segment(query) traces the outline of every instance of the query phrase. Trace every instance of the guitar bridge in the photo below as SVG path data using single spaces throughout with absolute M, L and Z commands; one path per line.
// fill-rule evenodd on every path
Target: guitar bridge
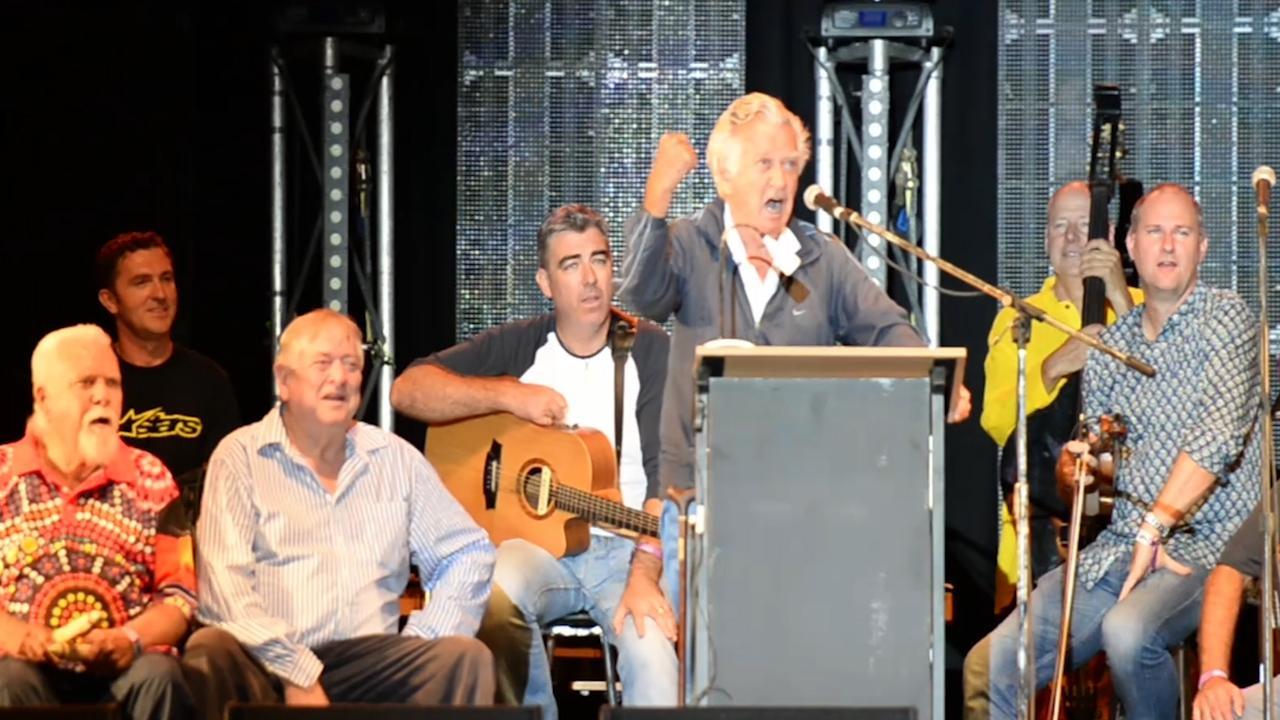
M 502 445 L 496 439 L 491 442 L 490 448 L 486 455 L 483 483 L 483 490 L 486 510 L 494 510 L 496 506 L 501 468 Z

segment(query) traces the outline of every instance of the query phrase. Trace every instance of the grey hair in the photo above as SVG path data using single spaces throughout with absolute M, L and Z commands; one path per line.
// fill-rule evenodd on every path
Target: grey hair
M 37 344 L 31 356 L 31 366 L 32 388 L 46 387 L 63 373 L 66 365 L 65 354 L 70 350 L 75 349 L 82 350 L 96 347 L 111 350 L 111 338 L 99 326 L 91 324 L 80 324 L 55 330 L 45 335 Z
M 801 153 L 801 166 L 806 165 L 811 154 L 811 135 L 801 119 L 792 112 L 777 98 L 763 93 L 755 92 L 740 97 L 733 101 L 719 117 L 709 137 L 707 149 L 707 161 L 714 181 L 718 190 L 722 189 L 722 178 L 731 177 L 738 171 L 737 164 L 741 153 L 739 143 L 735 135 L 735 129 L 761 116 L 775 125 L 788 125 L 794 130 Z

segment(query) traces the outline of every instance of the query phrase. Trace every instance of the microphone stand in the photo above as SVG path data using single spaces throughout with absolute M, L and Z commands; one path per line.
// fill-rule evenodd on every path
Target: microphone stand
M 1018 414 L 1016 441 L 1017 474 L 1014 491 L 1018 562 L 1020 567 L 1017 588 L 1019 639 L 1017 665 L 1019 673 L 1018 720 L 1034 720 L 1035 672 L 1033 634 L 1030 627 L 1031 607 L 1031 572 L 1029 510 L 1029 490 L 1026 467 L 1027 422 L 1026 393 L 1026 344 L 1029 338 L 1030 320 L 1036 320 L 1052 327 L 1096 350 L 1104 353 L 1148 377 L 1155 377 L 1155 369 L 1143 361 L 1065 324 L 1007 290 L 994 285 L 943 259 L 932 255 L 884 228 L 869 222 L 858 213 L 823 195 L 820 187 L 815 185 L 804 193 L 805 204 L 812 210 L 822 209 L 832 216 L 861 230 L 879 235 L 891 244 L 938 268 L 979 291 L 992 297 L 1018 313 L 1013 330 L 1018 349 L 1017 378 Z
M 1275 181 L 1275 173 L 1270 167 L 1262 166 L 1255 171 L 1252 178 L 1259 195 L 1257 207 L 1257 231 L 1259 247 L 1258 272 L 1261 323 L 1260 334 L 1261 392 L 1260 410 L 1262 481 L 1263 550 L 1262 577 L 1262 681 L 1264 717 L 1268 720 L 1275 720 L 1274 691 L 1272 684 L 1274 673 L 1274 642 L 1273 633 L 1277 623 L 1275 590 L 1276 562 L 1275 470 L 1271 412 L 1269 406 L 1271 395 L 1270 370 L 1270 350 L 1268 320 L 1268 296 L 1270 291 L 1267 264 L 1267 239 L 1269 232 L 1269 199 L 1270 187 Z

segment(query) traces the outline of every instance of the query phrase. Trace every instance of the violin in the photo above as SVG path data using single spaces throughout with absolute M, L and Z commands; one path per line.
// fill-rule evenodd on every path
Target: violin
M 1063 695 L 1073 602 L 1081 539 L 1085 523 L 1085 504 L 1090 494 L 1099 499 L 1102 485 L 1106 482 L 1110 487 L 1109 497 L 1114 497 L 1114 479 L 1117 462 L 1123 455 L 1120 451 L 1128 433 L 1127 426 L 1120 415 L 1099 417 L 1099 434 L 1088 441 L 1089 451 L 1077 454 L 1067 447 L 1062 448 L 1057 466 L 1058 492 L 1065 495 L 1071 506 L 1070 536 L 1066 545 L 1063 609 L 1052 689 L 1049 720 L 1060 720 L 1063 700 Z M 1085 423 L 1081 422 L 1081 433 L 1085 432 Z M 1111 514 L 1108 506 L 1106 516 Z
M 1087 454 L 1078 457 L 1064 446 L 1059 459 L 1057 470 L 1057 487 L 1059 496 L 1068 506 L 1072 503 L 1076 483 L 1084 481 L 1086 490 L 1086 501 L 1085 514 L 1108 522 L 1114 491 L 1114 480 L 1116 465 L 1129 432 L 1122 415 L 1102 415 L 1099 419 L 1099 434 L 1090 442 Z M 1087 504 L 1091 495 L 1098 506 L 1091 512 Z M 1087 458 L 1093 458 L 1096 463 L 1090 464 Z

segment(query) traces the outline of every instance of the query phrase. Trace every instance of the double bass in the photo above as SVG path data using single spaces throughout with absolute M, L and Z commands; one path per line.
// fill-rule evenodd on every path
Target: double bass
M 1064 615 L 1058 650 L 1058 665 L 1052 686 L 1051 720 L 1057 720 L 1060 713 L 1076 555 L 1078 548 L 1090 542 L 1107 524 L 1110 514 L 1110 499 L 1114 492 L 1108 484 L 1109 478 L 1101 478 L 1087 496 L 1083 482 L 1077 482 L 1071 509 L 1058 493 L 1057 468 L 1063 445 L 1080 433 L 1082 401 L 1081 372 L 1075 372 L 1067 379 L 1053 403 L 1028 415 L 1027 478 L 1033 513 L 1047 514 L 1054 529 L 1051 537 L 1031 537 L 1042 554 L 1066 555 L 1067 577 L 1064 586 Z M 1088 181 L 1090 192 L 1088 239 L 1108 239 L 1110 226 L 1108 208 L 1120 179 L 1116 169 L 1119 146 L 1121 100 L 1119 86 L 1100 84 L 1094 87 L 1095 110 Z M 1100 277 L 1086 277 L 1083 284 L 1082 326 L 1106 323 L 1105 283 Z M 1132 205 L 1142 195 L 1140 183 L 1128 179 L 1121 186 L 1120 220 L 1117 224 L 1117 237 L 1123 237 Z M 1002 480 L 1008 488 L 1017 472 L 1012 436 L 1003 450 L 1001 466 Z M 1069 518 L 1070 538 L 1064 542 L 1057 530 Z M 1121 243 L 1122 262 L 1130 264 Z
M 1064 521 L 1070 517 L 1070 508 L 1057 491 L 1056 468 L 1062 446 L 1076 434 L 1081 408 L 1081 372 L 1068 376 L 1052 404 L 1028 414 L 1027 478 L 1033 514 Z M 1141 195 L 1141 184 L 1131 180 L 1121 182 L 1116 169 L 1119 143 L 1121 99 L 1118 86 L 1099 84 L 1094 89 L 1095 112 L 1088 180 L 1091 200 L 1088 234 L 1090 239 L 1107 239 L 1109 229 L 1108 206 L 1119 181 L 1121 202 L 1116 237 L 1123 237 L 1132 205 Z M 1081 315 L 1083 325 L 1104 323 L 1106 316 L 1105 285 L 1101 278 L 1085 278 Z M 1087 503 L 1094 512 L 1088 513 L 1082 536 L 1086 544 L 1105 526 L 1109 517 L 1108 488 L 1101 488 Z M 1017 474 L 1015 444 L 1016 436 L 1011 435 L 1001 453 L 1001 479 L 1007 493 Z M 1032 537 L 1042 553 L 1062 557 L 1066 550 L 1056 532 L 1050 537 Z M 1121 242 L 1122 263 L 1129 263 Z

